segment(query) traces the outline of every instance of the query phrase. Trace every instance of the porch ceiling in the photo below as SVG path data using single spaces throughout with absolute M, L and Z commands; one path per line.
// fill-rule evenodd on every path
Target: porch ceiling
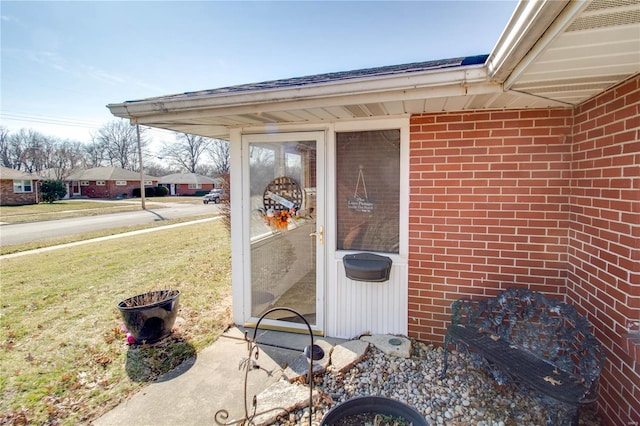
M 618 83 L 640 72 L 640 0 L 595 0 L 591 2 L 551 2 L 545 9 L 558 8 L 558 14 L 551 20 L 544 20 L 543 9 L 524 12 L 519 17 L 538 20 L 538 31 L 545 30 L 532 45 L 523 38 L 517 43 L 512 43 L 509 60 L 515 65 L 493 70 L 492 76 L 495 80 L 503 81 L 505 90 L 515 91 L 572 105 L 577 105 Z M 504 50 L 507 35 L 503 33 L 502 40 Z M 534 5 L 520 4 L 519 9 Z
M 640 0 L 548 1 L 521 1 L 493 51 L 488 57 L 463 58 L 312 76 L 167 96 L 108 105 L 113 114 L 139 124 L 217 138 L 227 139 L 231 128 L 246 127 L 275 127 L 286 124 L 319 123 L 350 119 L 382 117 L 431 112 L 496 109 L 567 107 L 575 105 L 640 72 Z
M 274 128 L 279 125 L 329 122 L 349 119 L 383 117 L 417 113 L 485 109 L 520 108 L 532 108 L 563 105 L 557 102 L 517 93 L 504 93 L 498 84 L 493 87 L 487 87 L 475 94 L 464 93 L 471 88 L 459 87 L 454 88 L 461 94 L 436 96 L 417 96 L 413 99 L 404 92 L 404 99 L 390 99 L 386 100 L 372 99 L 360 101 L 345 96 L 340 99 L 326 99 L 322 102 L 297 102 L 293 105 L 267 104 L 225 109 L 207 109 L 146 116 L 141 116 L 136 120 L 139 124 L 168 129 L 180 132 L 204 135 L 210 137 L 226 139 L 231 128 L 265 126 Z

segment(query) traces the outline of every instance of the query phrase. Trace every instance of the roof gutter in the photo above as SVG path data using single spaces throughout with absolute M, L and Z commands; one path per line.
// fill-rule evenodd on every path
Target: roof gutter
M 504 83 L 505 90 L 511 88 L 526 69 L 545 51 L 552 41 L 564 33 L 567 28 L 571 25 L 590 4 L 591 0 L 587 1 L 571 1 L 561 12 L 559 16 L 555 19 L 551 25 L 534 46 L 518 64 L 509 76 Z
M 345 81 L 312 84 L 275 89 L 267 89 L 235 93 L 204 94 L 195 96 L 160 97 L 107 105 L 113 115 L 130 119 L 134 122 L 139 118 L 152 115 L 176 112 L 197 111 L 300 101 L 327 99 L 348 95 L 355 96 L 378 95 L 382 93 L 404 91 L 409 92 L 426 88 L 454 86 L 462 88 L 469 86 L 485 84 L 489 81 L 484 65 L 472 65 L 447 69 L 441 69 L 411 74 L 402 74 L 391 76 L 358 79 Z
M 589 5 L 590 1 L 558 0 L 527 1 L 521 0 L 518 4 L 512 16 L 486 62 L 488 74 L 491 80 L 504 84 L 513 74 L 515 79 L 522 71 L 548 44 L 559 33 L 558 29 L 552 32 L 547 32 L 551 27 L 556 28 L 558 18 L 562 12 L 562 22 L 573 20 L 577 13 Z

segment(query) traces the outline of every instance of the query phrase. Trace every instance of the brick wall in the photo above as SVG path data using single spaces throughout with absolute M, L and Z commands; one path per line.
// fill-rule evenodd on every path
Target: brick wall
M 140 181 L 127 181 L 127 185 L 116 185 L 116 181 L 105 181 L 105 185 L 97 185 L 95 181 L 89 181 L 89 185 L 85 186 L 81 186 L 81 196 L 85 196 L 91 198 L 98 198 L 113 199 L 126 194 L 127 197 L 132 197 L 134 189 L 140 188 Z M 157 182 L 154 181 L 154 187 Z M 151 185 L 147 185 L 144 187 L 148 187 Z
M 186 184 L 177 184 L 176 186 L 175 195 L 186 196 L 192 196 L 199 192 L 207 192 L 213 189 L 215 185 L 211 183 L 201 185 L 201 188 L 197 189 L 193 188 L 189 188 L 189 185 L 185 183 Z
M 441 342 L 450 318 L 449 307 L 452 301 L 464 295 L 493 295 L 499 290 L 516 284 L 553 294 L 562 294 L 566 283 L 571 145 L 570 138 L 572 119 L 570 110 L 523 110 L 515 111 L 429 114 L 412 117 L 410 150 L 409 307 L 409 330 L 411 335 L 423 340 Z
M 419 339 L 441 343 L 450 318 L 450 303 L 459 297 L 477 295 L 491 296 L 501 289 L 515 285 L 565 297 L 594 323 L 596 335 L 607 350 L 608 360 L 602 377 L 601 412 L 612 425 L 639 421 L 636 401 L 640 400 L 640 361 L 629 354 L 629 341 L 624 339 L 625 323 L 630 319 L 640 320 L 640 247 L 640 188 L 639 81 L 637 77 L 574 109 L 484 111 L 416 115 L 411 118 L 409 260 L 409 334 Z
M 640 76 L 629 81 L 579 106 L 574 115 L 572 183 L 570 200 L 569 265 L 567 292 L 570 301 L 581 307 L 595 327 L 597 338 L 606 346 L 608 359 L 605 367 L 600 395 L 600 403 L 611 424 L 640 424 L 640 361 L 637 357 L 640 347 L 634 353 L 626 338 L 629 322 L 640 320 Z
M 35 188 L 34 186 L 34 192 L 26 193 L 14 193 L 13 180 L 5 179 L 0 181 L 0 205 L 8 206 L 11 205 L 16 205 L 37 204 Z M 34 180 L 33 184 L 36 185 L 37 184 Z

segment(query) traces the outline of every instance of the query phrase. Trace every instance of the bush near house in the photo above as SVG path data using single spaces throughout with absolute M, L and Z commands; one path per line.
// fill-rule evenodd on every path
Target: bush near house
M 43 202 L 52 203 L 63 198 L 67 193 L 66 186 L 63 181 L 57 180 L 48 180 L 43 182 L 41 186 L 41 191 Z
M 160 187 L 145 187 L 145 197 L 164 196 L 168 194 L 168 190 L 166 188 Z M 141 195 L 140 188 L 134 188 L 132 192 L 133 197 L 140 197 Z

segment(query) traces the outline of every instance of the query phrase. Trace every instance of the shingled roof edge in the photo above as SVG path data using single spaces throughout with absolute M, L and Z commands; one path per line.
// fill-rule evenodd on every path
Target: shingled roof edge
M 193 98 L 203 96 L 248 93 L 269 90 L 286 89 L 330 83 L 344 82 L 350 80 L 385 77 L 439 70 L 484 64 L 489 54 L 471 56 L 402 64 L 361 69 L 326 73 L 260 82 L 243 84 L 175 94 L 142 99 L 126 101 L 122 104 L 132 104 L 164 100 L 176 100 Z

